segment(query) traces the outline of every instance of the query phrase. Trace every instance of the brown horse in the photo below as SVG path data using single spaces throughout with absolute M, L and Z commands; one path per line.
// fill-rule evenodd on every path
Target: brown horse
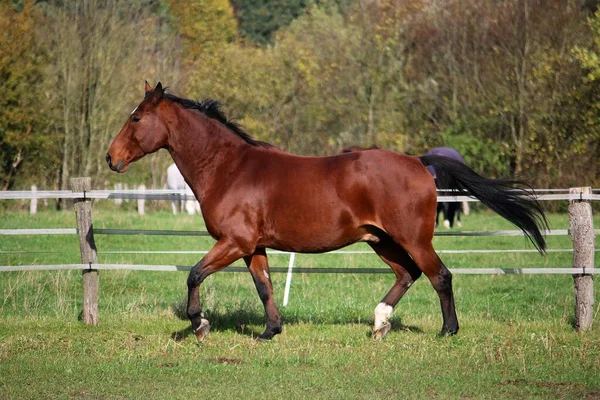
M 265 143 L 254 140 L 236 124 L 227 120 L 217 101 L 196 102 L 165 93 L 160 82 L 154 89 L 146 83 L 146 97 L 133 112 L 110 146 L 106 158 L 109 168 L 124 173 L 131 163 L 162 148 L 167 149 L 200 203 L 207 229 L 217 243 L 191 270 L 189 276 L 187 313 L 199 341 L 209 332 L 209 323 L 202 312 L 199 297 L 199 285 L 210 275 L 243 258 L 249 269 L 266 312 L 267 326 L 260 338 L 269 339 L 281 332 L 281 320 L 274 299 L 265 248 L 304 253 L 328 252 L 360 241 L 367 242 L 396 275 L 396 282 L 375 309 L 373 337 L 380 338 L 389 332 L 391 311 L 414 281 L 424 272 L 440 297 L 443 320 L 441 334 L 455 334 L 459 329 L 453 296 L 451 275 L 432 247 L 436 206 L 436 185 L 426 166 L 434 165 L 439 179 L 446 179 L 456 188 L 477 198 L 522 229 L 541 252 L 546 248 L 540 229 L 546 226 L 545 217 L 539 205 L 519 182 L 483 178 L 464 165 L 444 157 L 434 156 L 413 157 L 382 150 L 346 153 L 327 157 L 305 157 L 288 154 Z

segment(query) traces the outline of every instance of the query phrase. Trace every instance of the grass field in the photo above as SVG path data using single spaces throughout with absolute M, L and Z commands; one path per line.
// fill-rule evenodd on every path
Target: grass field
M 374 308 L 393 283 L 393 274 L 295 274 L 288 307 L 281 307 L 285 274 L 273 274 L 274 289 L 284 324 L 284 332 L 269 343 L 253 339 L 265 328 L 262 306 L 248 273 L 217 273 L 202 284 L 202 300 L 213 330 L 200 346 L 189 332 L 189 322 L 183 317 L 187 273 L 178 272 L 100 271 L 100 325 L 95 327 L 84 326 L 78 319 L 81 306 L 81 280 L 79 271 L 52 271 L 44 272 L 0 272 L 0 399 L 88 398 L 93 399 L 148 398 L 258 398 L 271 397 L 335 399 L 344 398 L 517 398 L 600 399 L 600 330 L 597 322 L 591 332 L 576 334 L 573 329 L 573 283 L 571 275 L 455 276 L 454 285 L 461 331 L 453 338 L 440 338 L 441 318 L 438 298 L 426 279 L 418 280 L 395 309 L 390 334 L 380 343 L 369 338 Z M 213 241 L 207 237 L 96 236 L 100 263 L 121 263 L 193 265 L 202 256 L 198 254 L 132 254 L 119 252 L 143 250 L 207 250 Z M 0 265 L 80 263 L 76 236 L 0 236 Z M 94 208 L 94 228 L 125 228 L 203 230 L 201 218 L 159 212 L 140 217 L 132 211 L 119 210 Z M 520 254 L 442 254 L 448 268 L 487 267 L 570 267 L 571 253 L 550 253 L 546 256 Z M 436 249 L 494 249 L 531 248 L 522 237 L 436 237 Z M 74 213 L 41 212 L 34 216 L 18 212 L 3 212 L 0 228 L 74 227 Z M 387 267 L 374 255 L 331 254 L 314 256 L 298 255 L 295 265 L 305 267 Z M 483 212 L 466 217 L 464 230 L 514 229 L 492 213 Z M 547 237 L 550 249 L 571 249 L 569 237 Z M 566 214 L 550 215 L 552 229 L 568 228 Z M 271 255 L 271 266 L 287 266 L 288 255 Z M 363 244 L 351 248 L 368 249 Z

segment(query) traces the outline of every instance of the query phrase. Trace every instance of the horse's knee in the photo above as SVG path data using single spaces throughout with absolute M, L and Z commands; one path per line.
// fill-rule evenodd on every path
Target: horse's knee
M 447 293 L 452 291 L 452 275 L 450 271 L 443 265 L 433 283 L 435 290 L 442 293 Z
M 272 298 L 273 290 L 272 292 L 272 287 L 267 283 L 260 281 L 255 281 L 255 286 L 257 290 L 259 297 L 264 305 L 266 303 Z
M 200 284 L 199 279 L 198 269 L 197 266 L 193 266 L 190 271 L 187 279 L 187 283 L 188 289 L 192 290 L 193 289 Z

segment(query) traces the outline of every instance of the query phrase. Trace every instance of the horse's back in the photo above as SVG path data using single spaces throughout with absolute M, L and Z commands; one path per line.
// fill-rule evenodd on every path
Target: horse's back
M 367 151 L 344 153 L 326 157 L 302 157 L 284 153 L 270 154 L 263 152 L 269 161 L 259 162 L 260 172 L 252 173 L 255 184 L 267 186 L 278 197 L 290 197 L 303 192 L 302 200 L 312 204 L 311 198 L 329 197 L 327 204 L 350 203 L 355 207 L 370 203 L 375 207 L 381 206 L 383 202 L 391 205 L 395 202 L 404 202 L 422 198 L 436 196 L 433 178 L 418 157 L 410 156 L 385 150 L 375 149 Z

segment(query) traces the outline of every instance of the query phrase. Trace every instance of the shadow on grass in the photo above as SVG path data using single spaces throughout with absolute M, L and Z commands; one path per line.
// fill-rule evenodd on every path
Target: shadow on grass
M 413 333 L 418 333 L 420 334 L 425 332 L 420 328 L 416 326 L 412 325 L 406 325 L 402 323 L 400 318 L 394 319 L 396 318 L 392 318 L 391 322 L 392 326 L 391 331 L 401 331 Z
M 251 327 L 251 325 L 256 326 L 266 325 L 266 317 L 262 314 L 257 313 L 253 311 L 237 310 L 226 314 L 215 312 L 207 313 L 207 317 L 210 321 L 211 331 L 234 331 L 239 334 L 248 336 L 256 339 L 262 332 Z M 176 341 L 182 341 L 188 336 L 193 335 L 192 327 L 190 326 L 182 330 L 175 332 L 171 335 L 172 339 Z M 176 314 L 181 320 L 187 320 L 187 315 L 182 319 L 180 314 Z
M 422 334 L 424 332 L 421 328 L 411 325 L 406 325 L 402 323 L 400 318 L 394 318 L 390 319 L 391 327 L 390 331 L 397 332 L 405 332 Z M 371 338 L 373 334 L 372 331 L 372 323 L 370 329 L 364 335 Z
M 254 310 L 238 309 L 225 313 L 215 311 L 207 312 L 206 316 L 210 321 L 212 331 L 233 331 L 239 334 L 251 337 L 256 338 L 261 334 L 266 326 L 266 316 L 261 312 Z M 423 333 L 422 329 L 415 326 L 403 324 L 398 316 L 391 319 L 392 326 L 391 330 L 396 332 L 400 331 L 414 333 Z M 320 323 L 313 320 L 310 316 L 304 317 L 296 315 L 283 315 L 282 320 L 283 326 L 288 325 L 312 323 Z M 191 326 L 176 332 L 171 335 L 172 339 L 176 341 L 181 341 L 193 334 Z M 182 320 L 188 320 L 185 310 L 185 304 L 174 304 L 173 311 L 178 318 Z M 341 325 L 356 323 L 356 320 L 348 318 L 349 319 L 337 319 L 326 324 Z M 373 321 L 365 321 L 362 325 L 369 326 L 365 333 L 369 338 L 372 333 L 372 329 Z

